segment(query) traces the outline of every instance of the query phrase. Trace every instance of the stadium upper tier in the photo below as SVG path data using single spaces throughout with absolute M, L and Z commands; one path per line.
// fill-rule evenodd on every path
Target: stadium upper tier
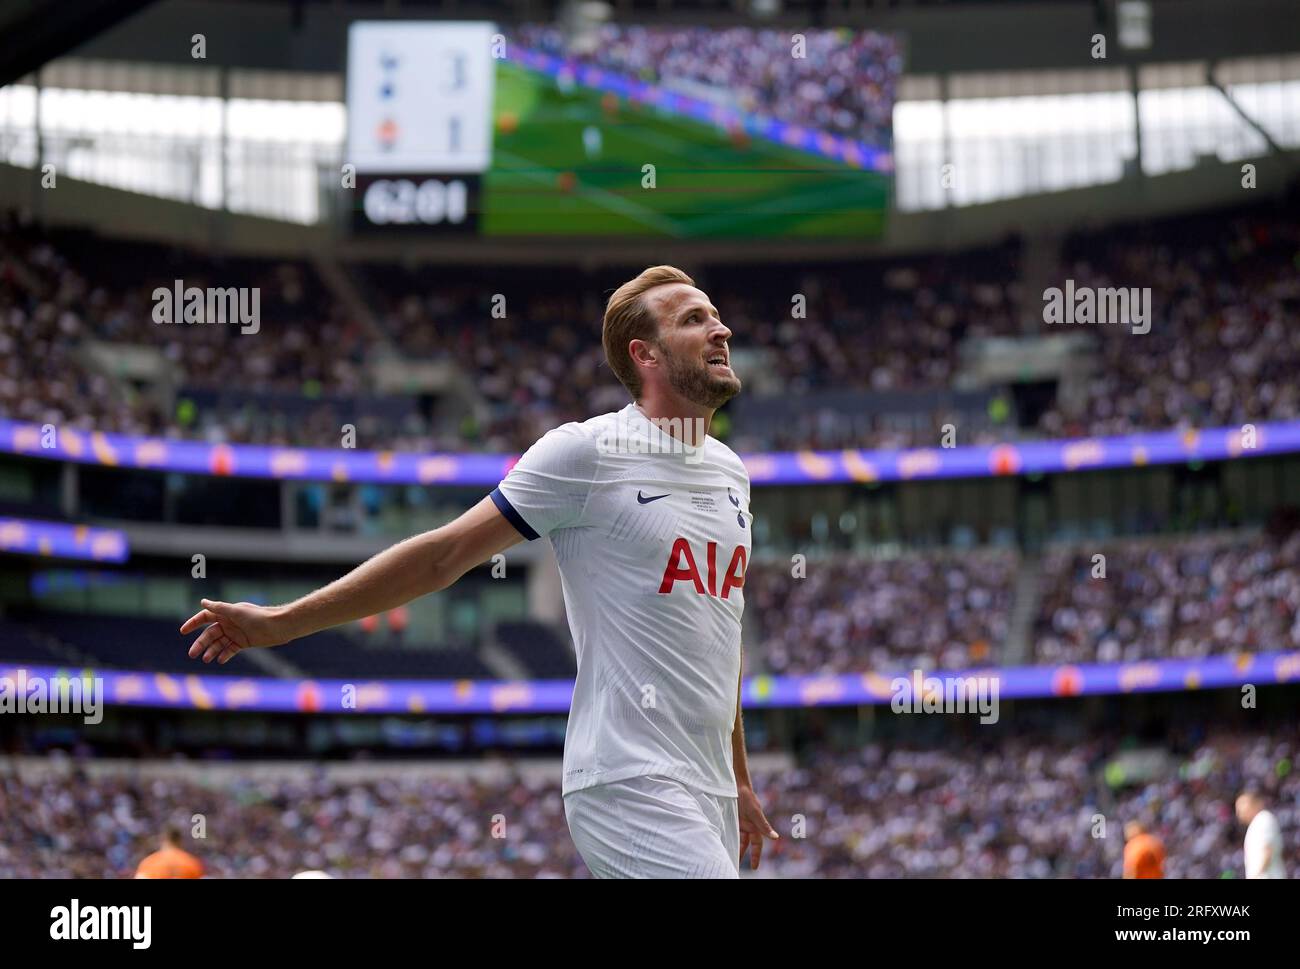
M 1026 697 L 1192 688 L 1251 682 L 1285 682 L 1300 678 L 1300 530 L 1281 534 L 1229 532 L 1192 537 L 1118 540 L 1051 549 L 1040 558 L 1004 550 L 922 553 L 874 559 L 839 554 L 807 560 L 796 577 L 788 560 L 765 558 L 751 562 L 745 579 L 747 695 L 754 703 L 780 706 L 889 702 L 892 677 L 913 672 L 1002 669 L 1001 695 Z M 328 705 L 334 687 L 307 682 L 361 676 L 377 682 L 371 701 L 380 709 L 568 709 L 573 653 L 547 625 L 534 622 L 493 623 L 484 620 L 475 641 L 437 648 L 412 632 L 404 648 L 373 641 L 358 627 L 320 633 L 276 650 L 282 682 L 267 680 L 240 700 L 224 697 L 225 686 L 210 684 L 215 704 L 299 711 Z M 175 618 L 98 614 L 93 601 L 85 614 L 21 609 L 0 620 L 0 665 L 17 664 L 245 677 L 267 675 L 245 657 L 223 667 L 190 661 Z M 203 704 L 176 681 L 171 689 L 137 676 L 130 695 L 110 692 L 110 702 Z M 530 684 L 500 681 L 475 647 L 491 640 L 534 680 Z M 477 686 L 399 684 L 399 680 L 480 680 Z
M 916 555 L 866 562 L 844 558 L 809 567 L 806 579 L 791 582 L 788 563 L 753 564 L 746 578 L 746 605 L 756 615 L 757 645 L 765 669 L 773 673 L 811 675 L 923 669 L 964 669 L 1009 663 L 1008 653 L 1025 646 L 1024 661 L 1040 665 L 1137 663 L 1163 659 L 1192 660 L 1217 656 L 1300 649 L 1300 532 L 1277 538 L 1259 534 L 1228 533 L 1202 537 L 1114 541 L 1052 549 L 1040 560 L 1019 561 L 1011 552 Z M 1033 621 L 1013 637 L 1012 612 L 1020 606 Z M 1015 580 L 1027 569 L 1036 581 L 1028 588 Z
M 1300 417 L 1300 331 L 1287 323 L 1300 307 L 1300 219 L 1287 210 L 1257 208 L 1091 233 L 1065 244 L 1062 264 L 1035 269 L 1016 243 L 984 251 L 852 265 L 703 268 L 698 276 L 733 331 L 733 359 L 748 388 L 719 416 L 713 432 L 742 452 L 809 449 L 938 447 L 949 424 L 959 446 L 1287 421 Z M 358 300 L 343 300 L 314 265 L 206 256 L 157 246 L 43 232 L 8 221 L 0 232 L 0 417 L 63 428 L 223 443 L 340 448 L 348 424 L 357 450 L 424 453 L 520 453 L 549 428 L 620 407 L 627 397 L 604 363 L 599 336 L 603 294 L 623 278 L 525 270 L 404 269 L 396 266 L 344 266 Z M 1042 290 L 1150 289 L 1149 333 L 1125 325 L 1047 323 Z M 157 323 L 159 288 L 171 291 L 176 281 L 203 290 L 258 291 L 257 325 Z

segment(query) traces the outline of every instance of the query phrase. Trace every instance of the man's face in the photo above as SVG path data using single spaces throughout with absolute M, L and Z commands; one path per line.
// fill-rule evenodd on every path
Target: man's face
M 704 407 L 715 409 L 728 401 L 741 389 L 741 382 L 731 368 L 728 342 L 731 332 L 721 321 L 717 310 L 701 290 L 685 283 L 675 283 L 653 288 L 644 296 L 660 324 L 657 346 L 663 356 L 667 380 L 674 391 L 687 400 Z

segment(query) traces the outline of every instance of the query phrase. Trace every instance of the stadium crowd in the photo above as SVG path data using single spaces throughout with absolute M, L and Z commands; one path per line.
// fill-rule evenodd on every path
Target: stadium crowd
M 1085 551 L 1059 549 L 1046 554 L 1043 570 L 1043 593 L 1035 626 L 1033 659 L 1038 663 L 1129 662 L 1161 658 L 1188 659 L 1241 652 L 1294 650 L 1300 648 L 1300 531 L 1280 540 L 1265 537 L 1201 538 L 1122 544 Z M 1096 554 L 1104 555 L 1105 578 L 1094 577 Z
M 1294 213 L 1257 211 L 1235 217 L 1194 216 L 1138 227 L 1129 226 L 1081 235 L 1067 244 L 1059 276 L 1079 287 L 1150 287 L 1153 317 L 1150 332 L 1138 336 L 1120 328 L 1094 326 L 1098 359 L 1089 381 L 1082 411 L 1072 415 L 1055 406 L 1041 416 L 1039 430 L 1050 437 L 1096 436 L 1170 427 L 1239 426 L 1247 422 L 1293 420 L 1300 416 L 1300 332 L 1291 323 L 1300 307 L 1300 221 Z
M 966 668 L 1000 662 L 1000 648 L 1006 637 L 1017 559 L 1010 551 L 979 551 L 951 556 L 907 556 L 893 559 L 809 560 L 804 578 L 792 578 L 790 564 L 752 563 L 745 578 L 746 608 L 757 634 L 755 645 L 765 672 L 781 675 L 808 675 Z
M 626 396 L 604 362 L 599 336 L 602 295 L 593 279 L 511 272 L 476 281 L 443 272 L 360 266 L 355 271 L 377 315 L 378 335 L 350 316 L 307 264 L 205 259 L 163 247 L 46 234 L 10 219 L 0 230 L 0 416 L 61 426 L 222 442 L 339 447 L 344 423 L 357 427 L 356 446 L 373 450 L 521 452 L 552 426 L 621 407 Z M 739 267 L 716 267 L 704 279 L 731 329 L 738 368 L 750 389 L 719 415 L 714 431 L 742 452 L 770 449 L 936 446 L 940 425 L 953 420 L 961 444 L 1295 419 L 1300 413 L 1300 333 L 1286 323 L 1300 308 L 1300 220 L 1254 210 L 1231 219 L 1205 215 L 1131 232 L 1113 230 L 1068 244 L 1060 275 L 1082 286 L 1150 285 L 1153 322 L 1144 336 L 1116 327 L 1047 326 L 1038 303 L 1021 290 L 1018 246 L 884 262 L 865 275 L 858 267 L 768 269 L 761 278 Z M 1078 405 L 1052 396 L 1041 410 L 1017 405 L 1011 385 L 987 387 L 982 412 L 955 415 L 944 397 L 963 382 L 963 348 L 976 339 L 1019 334 L 1027 319 L 1032 334 L 1080 333 L 1092 343 L 1094 358 Z M 262 322 L 258 334 L 243 335 L 235 325 L 156 325 L 150 293 L 177 278 L 195 286 L 260 288 Z M 448 363 L 462 379 L 464 407 L 454 407 L 455 394 L 379 393 L 378 359 Z M 782 420 L 767 419 L 761 404 L 781 401 Z M 805 297 L 802 317 L 792 314 L 792 293 Z M 494 315 L 497 296 L 508 297 L 505 316 Z M 1085 262 L 1076 252 L 1103 253 Z
M 1083 547 L 1072 545 L 1048 549 L 1042 561 L 1025 662 L 1048 665 L 1133 662 L 1300 649 L 1300 531 L 1280 538 L 1262 534 L 1145 539 Z M 786 676 L 967 668 L 1004 663 L 1019 562 L 1013 551 L 979 550 L 944 554 L 908 554 L 889 560 L 844 555 L 808 560 L 805 577 L 793 579 L 789 563 L 758 560 L 750 564 L 745 589 L 752 671 Z M 1104 554 L 1105 578 L 1094 576 L 1096 554 Z
M 1040 560 L 1023 563 L 1014 551 L 999 549 L 917 553 L 881 559 L 843 552 L 807 559 L 796 577 L 788 560 L 761 556 L 748 564 L 744 594 L 747 673 L 796 676 L 968 669 L 987 665 L 1120 663 L 1300 649 L 1300 533 L 1235 533 L 1051 547 Z M 66 661 L 41 646 L 46 636 L 103 668 L 191 672 L 191 664 L 182 652 L 159 653 L 158 645 L 172 640 L 175 625 L 169 619 L 53 613 L 0 620 L 0 660 L 47 663 Z M 491 678 L 472 641 L 458 649 L 370 651 L 365 661 L 380 675 L 396 678 Z M 287 649 L 284 656 L 309 676 L 335 675 L 348 668 L 359 645 L 338 633 L 326 632 Z M 557 640 L 552 665 L 541 667 L 537 632 L 517 653 L 521 667 L 537 677 L 571 675 L 572 651 Z M 1013 609 L 1026 611 L 1024 653 L 1008 659 Z M 1027 567 L 1037 572 L 1037 598 L 1022 604 L 1015 601 L 1020 572 Z M 243 676 L 240 666 L 203 671 Z M 1105 577 L 1094 577 L 1098 554 L 1104 555 Z
M 1120 877 L 1123 823 L 1140 818 L 1163 840 L 1167 853 L 1165 876 L 1173 878 L 1242 877 L 1242 830 L 1233 818 L 1233 799 L 1246 786 L 1258 788 L 1270 802 L 1285 835 L 1287 873 L 1300 874 L 1300 730 L 1292 726 L 1258 733 L 1229 729 L 1182 733 L 1159 744 L 1167 758 L 1158 775 L 1138 782 L 1110 776 L 1105 766 L 1132 741 L 1096 731 L 1086 740 L 994 738 L 973 743 L 933 745 L 873 742 L 845 754 L 818 749 L 792 770 L 753 773 L 766 811 L 782 838 L 766 845 L 760 877 Z M 204 816 L 205 837 L 187 842 L 212 877 L 286 877 L 308 868 L 341 877 L 588 877 L 564 821 L 557 766 L 555 779 L 490 781 L 462 776 L 402 775 L 357 781 L 258 774 L 204 782 L 134 776 L 130 768 L 98 779 L 74 768 L 58 774 L 25 775 L 10 766 L 0 770 L 0 877 L 128 877 L 167 825 L 191 833 L 196 813 Z M 1107 817 L 1107 837 L 1095 837 L 1097 813 Z
M 1245 786 L 1257 785 L 1266 792 L 1287 836 L 1287 869 L 1294 874 L 1300 856 L 1300 780 L 1291 770 L 1300 735 L 1293 729 L 1269 735 L 1219 731 L 1203 739 L 1182 738 L 1170 769 L 1148 783 L 1108 785 L 1103 766 L 1119 747 L 1114 738 L 1052 743 L 1019 739 L 931 749 L 873 743 L 854 753 L 816 758 L 808 767 L 766 778 L 765 798 L 776 807 L 769 814 L 803 813 L 808 819 L 809 837 L 779 846 L 774 857 L 773 872 L 792 876 L 881 877 L 1120 877 L 1123 822 L 1140 817 L 1165 841 L 1167 878 L 1242 876 L 1242 833 L 1233 818 L 1233 799 Z M 1095 814 L 1108 818 L 1107 838 L 1094 837 Z
M 276 396 L 310 403 L 325 392 L 344 397 L 361 391 L 365 342 L 360 328 L 328 300 L 315 274 L 305 264 L 199 258 L 168 247 L 122 242 L 109 246 L 79 233 L 49 235 L 11 215 L 0 217 L 0 416 L 59 427 L 177 438 L 294 443 L 341 439 L 336 415 L 294 413 L 273 407 Z M 156 288 L 172 290 L 177 279 L 188 287 L 258 290 L 259 329 L 245 336 L 234 323 L 193 326 L 178 322 L 156 323 Z M 222 414 L 219 430 L 205 423 L 187 393 L 195 389 L 235 389 L 248 401 L 242 409 Z M 133 355 L 137 347 L 152 352 Z

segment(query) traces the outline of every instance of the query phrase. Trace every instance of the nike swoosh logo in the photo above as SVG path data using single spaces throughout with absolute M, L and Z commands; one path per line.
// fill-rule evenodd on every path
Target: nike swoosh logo
M 672 493 L 667 493 L 660 495 L 647 497 L 642 494 L 640 490 L 638 492 L 637 499 L 640 504 L 646 504 L 668 496 Z

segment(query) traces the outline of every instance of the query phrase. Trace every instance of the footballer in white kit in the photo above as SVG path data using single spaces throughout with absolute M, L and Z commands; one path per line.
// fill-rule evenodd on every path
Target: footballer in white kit
M 706 433 L 714 411 L 741 389 L 730 364 L 729 329 L 690 277 L 673 267 L 657 265 L 618 288 L 608 300 L 602 331 L 606 360 L 633 400 L 622 410 L 551 430 L 523 455 L 491 494 L 452 523 L 394 546 L 322 589 L 282 607 L 202 601 L 203 609 L 181 627 L 182 634 L 207 624 L 188 654 L 224 664 L 245 647 L 273 646 L 324 628 L 372 615 L 452 584 L 465 572 L 519 541 L 548 537 L 557 557 L 578 666 L 562 764 L 565 813 L 575 845 L 596 877 L 736 877 L 746 851 L 757 869 L 765 838 L 777 839 L 750 784 L 740 711 L 741 627 L 752 521 L 748 474 L 736 454 Z
M 1284 859 L 1285 849 L 1280 825 L 1276 816 L 1266 808 L 1263 798 L 1257 792 L 1249 791 L 1239 796 L 1236 803 L 1236 813 L 1239 821 L 1247 826 L 1243 850 L 1246 879 L 1286 879 Z
M 741 669 L 741 623 L 744 579 L 750 551 L 749 481 L 742 463 L 728 447 L 708 437 L 702 448 L 686 450 L 631 403 L 624 410 L 550 431 L 524 455 L 493 494 L 497 506 L 528 540 L 549 535 L 556 554 L 578 667 L 564 750 L 563 789 L 570 826 L 581 853 L 596 874 L 724 874 L 722 866 L 739 867 L 739 839 L 732 746 Z M 668 791 L 645 797 L 649 814 L 640 814 L 636 785 L 577 799 L 574 793 L 635 778 L 658 778 L 712 798 L 717 810 L 687 802 L 660 809 Z M 694 826 L 700 842 L 686 851 Z M 599 799 L 606 795 L 618 797 L 611 806 Z

